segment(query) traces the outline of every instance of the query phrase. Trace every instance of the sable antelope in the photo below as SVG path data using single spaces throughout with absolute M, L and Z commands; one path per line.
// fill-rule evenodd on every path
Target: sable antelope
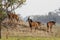
M 13 18 L 13 13 L 7 13 L 8 17 L 8 18 L 12 20 Z
M 56 22 L 54 21 L 51 21 L 47 22 L 47 32 L 52 32 L 52 26 L 55 25 Z
M 12 19 L 16 19 L 18 22 L 19 18 L 18 15 L 12 13 L 8 13 L 8 18 L 12 20 Z
M 32 31 L 32 27 L 33 28 L 36 30 L 41 23 L 39 22 L 35 22 L 30 19 L 30 17 L 28 17 L 28 20 L 31 31 Z
M 14 14 L 13 13 L 13 18 L 17 20 L 18 22 L 19 18 L 18 15 Z

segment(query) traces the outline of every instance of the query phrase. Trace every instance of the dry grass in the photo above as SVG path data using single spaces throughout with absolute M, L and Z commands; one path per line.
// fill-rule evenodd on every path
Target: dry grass
M 11 26 L 7 26 L 8 28 L 8 32 L 6 28 L 5 29 L 3 25 L 2 28 L 1 32 L 2 36 L 2 39 L 0 40 L 60 40 L 59 36 L 60 38 L 60 24 L 58 24 L 55 26 L 53 26 L 53 30 L 52 28 L 53 33 L 47 33 L 46 30 L 46 25 L 39 26 L 39 27 L 35 32 L 33 28 L 32 33 L 28 25 L 28 23 L 25 23 L 25 26 L 22 22 L 22 25 Z M 5 38 L 8 37 L 8 39 Z M 40 29 L 40 27 L 41 27 L 41 28 Z
M 53 37 L 51 36 L 56 37 L 60 37 L 60 27 L 58 26 L 54 26 L 52 30 L 54 32 L 52 33 L 47 33 L 46 30 L 46 25 L 41 26 L 41 28 L 38 28 L 35 32 L 33 28 L 32 33 L 29 27 L 22 26 L 18 25 L 17 27 L 13 29 L 9 28 L 8 30 L 9 34 L 7 35 L 12 36 L 33 36 L 46 37 Z M 7 29 L 3 27 L 1 32 L 2 34 L 2 36 L 6 36 L 7 32 Z

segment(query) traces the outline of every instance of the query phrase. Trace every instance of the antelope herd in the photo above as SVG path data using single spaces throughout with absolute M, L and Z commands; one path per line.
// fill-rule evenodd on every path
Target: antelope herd
M 42 23 L 40 22 L 34 22 L 32 19 L 31 20 L 29 15 L 28 20 L 29 26 L 32 32 L 33 27 L 35 30 L 39 27 L 37 26 L 41 26 Z M 56 22 L 54 21 L 50 21 L 46 23 L 47 27 L 47 32 L 52 32 L 52 26 L 55 25 Z M 16 21 L 19 21 L 19 19 L 18 15 L 11 13 L 9 13 L 8 16 L 8 18 L 12 20 L 12 19 L 16 19 Z

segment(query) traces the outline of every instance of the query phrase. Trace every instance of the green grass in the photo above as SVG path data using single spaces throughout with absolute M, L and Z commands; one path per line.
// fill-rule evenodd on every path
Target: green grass
M 60 40 L 60 38 L 50 37 L 51 38 L 43 37 L 10 37 L 7 39 L 5 38 L 7 37 L 2 37 L 2 39 L 0 39 L 0 40 Z

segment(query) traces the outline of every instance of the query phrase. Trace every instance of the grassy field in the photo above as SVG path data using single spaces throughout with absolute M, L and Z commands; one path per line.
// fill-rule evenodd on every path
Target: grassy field
M 7 39 L 5 38 L 7 37 L 2 37 L 2 39 L 0 39 L 0 40 L 60 40 L 60 38 L 50 37 L 51 38 L 45 37 L 28 37 L 24 36 L 26 37 L 10 37 Z
M 34 33 L 34 30 L 31 32 L 29 27 L 21 26 L 17 26 L 16 29 L 13 29 L 9 28 L 7 32 L 7 29 L 3 27 L 1 31 L 2 37 L 2 39 L 0 39 L 1 40 L 60 40 L 60 24 L 59 24 L 55 26 L 54 25 L 52 31 L 54 32 L 52 33 L 47 33 L 46 30 L 46 25 L 43 25 L 42 24 L 41 29 L 37 29 Z M 8 35 L 8 39 L 6 37 L 7 33 Z

